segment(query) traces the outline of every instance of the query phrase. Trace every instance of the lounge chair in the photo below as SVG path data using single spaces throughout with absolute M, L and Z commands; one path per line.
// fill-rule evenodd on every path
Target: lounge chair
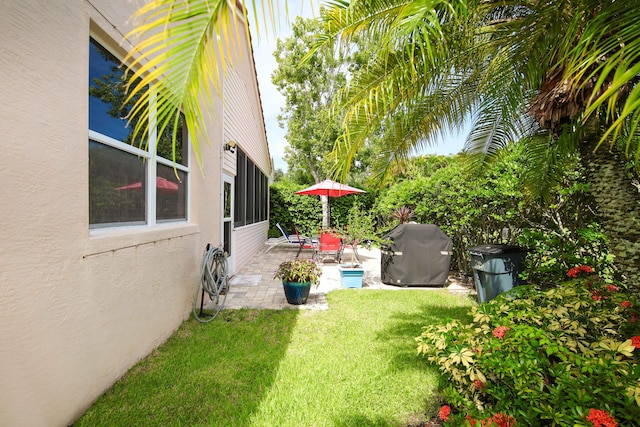
M 318 242 L 316 240 L 299 234 L 296 228 L 294 226 L 294 231 L 295 235 L 289 235 L 284 229 L 280 223 L 275 224 L 282 234 L 281 237 L 269 239 L 265 244 L 269 246 L 265 252 L 269 252 L 273 248 L 281 244 L 298 247 L 298 251 L 295 258 L 297 258 L 303 249 L 314 249 Z

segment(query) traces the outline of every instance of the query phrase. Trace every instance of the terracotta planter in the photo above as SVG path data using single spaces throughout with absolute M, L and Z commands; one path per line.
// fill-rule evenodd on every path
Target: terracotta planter
M 287 282 L 283 281 L 283 286 L 286 298 L 288 303 L 294 305 L 300 305 L 305 304 L 309 294 L 311 286 L 311 282 L 302 283 L 292 282 Z

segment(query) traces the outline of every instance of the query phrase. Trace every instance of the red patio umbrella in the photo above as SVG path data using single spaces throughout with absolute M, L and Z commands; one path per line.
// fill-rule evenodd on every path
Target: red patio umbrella
M 160 192 L 169 193 L 173 193 L 178 192 L 179 185 L 176 183 L 168 180 L 162 177 L 156 177 L 156 187 Z M 142 182 L 138 182 L 127 185 L 120 187 L 114 189 L 116 190 L 125 190 L 142 189 Z
M 299 191 L 295 192 L 295 194 L 304 195 L 317 195 L 331 197 L 339 197 L 351 194 L 360 193 L 366 193 L 366 191 L 330 180 L 325 180 L 321 182 Z
M 366 191 L 330 180 L 326 180 L 299 191 L 295 192 L 295 194 L 302 195 L 315 195 L 331 197 L 342 197 L 351 194 L 366 193 Z M 327 227 L 329 224 L 329 219 L 327 219 Z

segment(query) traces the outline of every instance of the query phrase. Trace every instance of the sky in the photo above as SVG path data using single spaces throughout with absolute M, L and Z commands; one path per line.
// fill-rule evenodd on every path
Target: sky
M 320 2 L 316 0 L 278 0 L 281 10 L 276 18 L 280 22 L 275 31 L 275 36 L 269 27 L 266 31 L 261 20 L 259 27 L 259 34 L 257 34 L 256 27 L 250 12 L 250 18 L 254 55 L 269 146 L 271 155 L 276 169 L 287 170 L 287 165 L 283 158 L 285 147 L 287 143 L 285 137 L 287 130 L 280 128 L 277 117 L 286 101 L 271 82 L 271 74 L 278 66 L 273 56 L 278 38 L 285 38 L 291 35 L 291 30 L 289 22 L 293 22 L 296 16 L 302 16 L 308 18 L 318 15 L 318 9 Z M 466 135 L 465 130 L 459 134 L 453 134 L 433 145 L 420 151 L 420 154 L 439 154 L 444 155 L 457 153 L 462 149 Z M 289 23 L 287 21 L 284 3 L 288 3 Z M 259 10 L 257 15 L 261 16 L 262 10 Z

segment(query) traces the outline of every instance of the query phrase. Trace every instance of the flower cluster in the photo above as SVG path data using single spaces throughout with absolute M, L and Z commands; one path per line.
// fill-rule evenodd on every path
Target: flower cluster
M 471 427 L 516 427 L 518 421 L 514 417 L 505 413 L 499 412 L 486 419 L 479 420 L 474 418 L 469 414 L 466 414 L 463 425 Z M 443 421 L 447 421 L 449 419 L 450 407 L 445 405 L 440 408 L 440 417 Z M 446 418 L 444 417 L 442 412 L 446 407 Z M 456 425 L 456 420 L 451 420 Z M 459 418 L 457 422 L 460 422 Z
M 618 427 L 618 423 L 616 422 L 615 418 L 610 415 L 607 411 L 596 409 L 591 408 L 589 414 L 586 418 L 589 421 L 593 423 L 594 427 Z
M 516 419 L 510 415 L 501 413 L 497 413 L 487 420 L 481 422 L 482 427 L 488 426 L 505 427 L 516 427 Z
M 631 337 L 631 344 L 636 348 L 640 348 L 640 336 L 635 336 Z
M 572 268 L 567 272 L 567 276 L 579 279 L 582 286 L 591 293 L 591 300 L 602 302 L 603 303 L 622 289 L 619 286 L 609 283 L 604 282 L 599 276 L 595 275 L 593 269 L 585 264 L 577 267 Z M 621 305 L 626 308 L 632 308 L 631 302 L 625 302 Z
M 451 412 L 451 408 L 449 406 L 445 405 L 444 405 L 440 408 L 439 412 L 439 416 L 443 421 L 447 421 Z
M 493 331 L 493 336 L 499 339 L 502 339 L 507 331 L 511 329 L 510 328 L 505 326 L 497 326 Z
M 474 419 L 470 415 L 466 415 L 465 419 L 470 427 L 516 427 L 516 419 L 508 414 L 500 413 L 496 413 L 491 417 L 487 419 L 483 420 L 482 419 L 478 425 L 478 420 Z
M 581 266 L 574 267 L 569 270 L 567 274 L 567 276 L 571 278 L 575 278 L 579 277 L 582 273 L 588 274 L 592 274 L 594 270 L 590 267 L 586 265 L 579 265 Z
M 605 290 L 593 290 L 591 291 L 592 295 L 592 299 L 598 301 L 608 298 L 608 295 L 603 291 Z M 608 284 L 605 289 L 609 293 L 614 293 L 619 291 L 621 289 L 617 286 L 612 284 Z M 594 285 L 591 283 L 586 284 L 590 287 Z

